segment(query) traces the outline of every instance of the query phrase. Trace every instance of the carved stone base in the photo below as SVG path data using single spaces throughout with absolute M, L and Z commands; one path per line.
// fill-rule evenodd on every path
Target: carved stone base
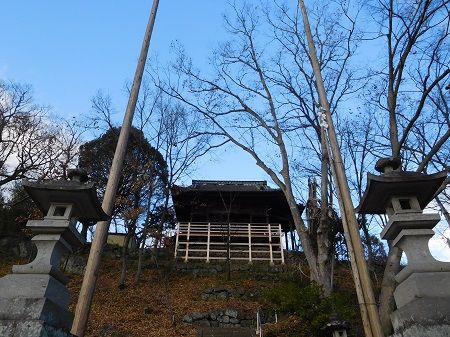
M 394 329 L 394 334 L 390 337 L 450 337 L 450 298 L 418 298 L 399 309 L 394 312 L 391 316 Z
M 5 337 L 73 337 L 73 335 L 68 332 L 64 330 L 58 329 L 42 321 L 35 320 L 25 321 L 0 321 L 0 336 Z
M 49 275 L 35 274 L 10 274 L 0 279 L 0 286 L 1 292 L 0 299 L 27 298 L 35 298 L 33 299 L 45 298 L 51 300 L 56 305 L 64 309 L 68 308 L 70 301 L 70 295 L 67 287 L 56 279 Z
M 446 298 L 450 299 L 450 272 L 443 272 L 438 271 L 432 272 L 415 273 L 410 276 L 404 281 L 398 285 L 394 293 L 395 300 L 396 304 L 399 309 L 416 299 L 425 298 L 430 300 L 435 299 Z M 435 266 L 438 270 L 439 265 Z M 447 264 L 446 269 L 450 268 Z
M 71 336 L 70 331 L 73 319 L 73 315 L 67 309 L 69 301 L 69 296 L 67 288 L 61 283 L 49 275 L 27 274 L 10 274 L 0 279 L 1 298 L 0 299 L 0 336 L 5 337 L 66 337 Z
M 66 337 L 73 336 L 69 333 L 73 319 L 73 315 L 68 311 L 63 309 L 47 299 L 43 298 L 39 299 L 34 298 L 15 298 L 13 299 L 0 299 L 0 336 L 5 337 Z

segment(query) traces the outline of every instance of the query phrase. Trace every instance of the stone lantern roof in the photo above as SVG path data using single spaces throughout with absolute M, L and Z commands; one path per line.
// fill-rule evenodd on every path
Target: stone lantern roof
M 398 158 L 383 158 L 378 161 L 376 165 L 376 170 L 383 173 L 380 175 L 375 175 L 368 172 L 366 189 L 359 206 L 357 208 L 357 212 L 363 214 L 385 214 L 389 202 L 392 197 L 417 197 L 419 204 L 422 209 L 432 200 L 440 187 L 447 177 L 447 171 L 444 171 L 429 175 L 415 172 L 410 172 L 398 170 L 400 163 Z
M 22 182 L 23 187 L 39 209 L 45 214 L 47 214 L 51 204 L 59 203 L 64 204 L 73 204 L 72 212 L 71 216 L 80 221 L 94 222 L 99 221 L 106 221 L 110 217 L 104 212 L 98 199 L 95 184 L 86 182 L 87 178 L 86 174 L 80 170 L 69 170 L 69 177 L 73 180 L 46 180 L 34 182 L 26 180 Z
M 323 326 L 320 330 L 327 336 L 335 335 L 333 335 L 333 332 L 338 331 L 346 331 L 350 330 L 350 323 L 346 321 L 344 321 L 338 318 L 337 315 L 333 314 L 330 318 L 330 321 Z

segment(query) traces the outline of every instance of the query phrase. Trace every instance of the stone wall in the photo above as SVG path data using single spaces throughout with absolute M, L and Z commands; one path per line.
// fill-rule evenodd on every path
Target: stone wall
M 272 265 L 265 261 L 253 261 L 251 264 L 246 261 L 241 261 L 231 260 L 229 263 L 225 261 L 211 261 L 209 264 L 204 261 L 190 260 L 187 262 L 180 258 L 175 262 L 174 267 L 177 272 L 194 275 L 211 275 L 230 272 L 231 273 L 248 273 L 258 277 L 260 280 L 268 280 L 277 279 L 279 275 L 283 274 L 288 275 L 296 274 L 300 275 L 307 264 L 303 254 L 299 252 L 285 252 L 285 259 L 286 263 L 283 265 L 278 264 Z
M 230 308 L 223 310 L 217 310 L 210 312 L 201 313 L 197 312 L 185 315 L 183 318 L 183 322 L 194 325 L 200 327 L 254 327 L 256 324 L 256 318 L 255 313 L 239 311 L 235 309 Z
M 13 257 L 28 258 L 32 258 L 33 253 L 35 253 L 35 247 L 31 242 L 29 238 L 18 236 L 0 236 L 0 255 L 4 255 Z
M 214 327 L 216 328 L 207 327 L 203 327 L 199 329 L 197 337 L 255 337 L 255 330 L 250 328 L 235 327 L 227 328 L 222 328 Z
M 201 299 L 206 300 L 225 299 L 233 297 L 233 298 L 250 299 L 260 296 L 261 289 L 257 288 L 253 288 L 247 289 L 243 287 L 236 288 L 208 288 L 204 290 L 201 294 Z
M 197 275 L 211 275 L 228 272 L 229 267 L 231 273 L 243 273 L 256 274 L 260 275 L 262 280 L 268 280 L 272 279 L 281 273 L 291 270 L 290 266 L 272 265 L 265 263 L 258 262 L 256 263 L 250 264 L 246 262 L 238 261 L 232 261 L 229 266 L 225 263 L 189 262 L 178 261 L 174 267 L 178 272 L 186 274 Z
M 63 268 L 64 272 L 68 273 L 79 274 L 83 274 L 85 270 L 87 262 L 87 256 L 85 255 L 71 254 L 66 260 Z

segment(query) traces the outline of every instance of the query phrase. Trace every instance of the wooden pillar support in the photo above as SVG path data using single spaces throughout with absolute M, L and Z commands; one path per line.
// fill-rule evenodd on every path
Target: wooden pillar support
M 207 243 L 207 247 L 206 258 L 206 262 L 209 263 L 210 261 L 209 256 L 210 258 L 210 243 L 211 229 L 211 225 L 208 221 L 208 226 Z
M 174 256 L 175 260 L 177 257 L 177 253 L 179 245 L 179 239 L 181 223 L 178 223 L 178 225 L 176 237 L 175 249 Z
M 249 222 L 248 227 L 248 242 L 249 258 L 249 263 L 252 263 L 252 238 L 251 240 L 252 233 L 251 229 L 251 225 Z
M 188 221 L 187 235 L 186 246 L 185 257 L 184 261 L 187 262 L 188 262 L 189 250 L 190 231 L 191 225 L 190 227 L 191 223 L 189 222 Z
M 283 238 L 281 226 L 281 224 L 278 225 L 278 227 L 280 240 L 280 244 L 281 258 L 283 266 L 285 264 L 284 253 L 282 238 Z
M 269 240 L 269 246 L 270 260 L 270 264 L 272 265 L 274 264 L 273 259 L 273 254 L 272 239 L 271 226 L 270 224 L 266 225 L 268 226 Z

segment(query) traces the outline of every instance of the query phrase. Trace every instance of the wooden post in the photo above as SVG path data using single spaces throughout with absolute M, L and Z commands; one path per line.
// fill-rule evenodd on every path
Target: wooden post
M 103 210 L 106 214 L 111 215 L 113 209 L 115 197 L 121 173 L 133 117 L 138 97 L 153 29 L 155 21 L 159 0 L 154 0 L 150 16 L 148 22 L 130 94 L 126 111 L 121 129 L 112 164 L 102 205 Z M 109 225 L 109 221 L 102 221 L 97 224 L 95 234 L 93 239 L 89 256 L 75 312 L 71 333 L 76 336 L 83 337 L 85 333 L 95 288 L 100 265 L 101 257 L 108 233 Z
M 208 226 L 207 243 L 207 251 L 206 262 L 208 263 L 210 262 L 209 258 L 210 254 L 210 224 L 208 221 Z
M 272 241 L 271 229 L 271 225 L 270 224 L 266 225 L 268 226 L 269 238 L 269 244 L 270 260 L 270 264 L 272 265 L 274 264 L 273 259 Z
M 283 266 L 285 264 L 284 255 L 284 251 L 282 241 L 283 236 L 282 233 L 281 224 L 279 224 L 279 229 L 280 243 L 281 257 Z M 287 246 L 287 243 L 286 244 Z
M 324 110 L 328 127 L 329 144 L 331 148 L 330 156 L 334 167 L 335 181 L 341 199 L 340 204 L 342 216 L 346 219 L 345 233 L 348 237 L 349 254 L 353 250 L 352 268 L 356 288 L 360 287 L 362 298 L 358 298 L 363 321 L 368 318 L 368 322 L 363 322 L 366 337 L 384 337 L 382 330 L 374 295 L 361 241 L 358 230 L 359 227 L 356 218 L 347 179 L 344 168 L 338 141 L 330 111 L 330 107 L 322 77 L 321 71 L 305 5 L 303 0 L 298 0 L 301 11 L 310 54 L 310 58 L 316 81 L 321 106 Z
M 188 262 L 188 252 L 189 248 L 190 232 L 190 224 L 192 223 L 188 222 L 187 236 L 186 245 L 185 257 L 184 261 L 187 262 Z
M 364 331 L 372 331 L 370 325 L 370 321 L 367 310 L 366 306 L 361 304 L 364 300 L 364 296 L 359 275 L 358 273 L 353 272 L 353 275 L 357 297 L 360 304 L 360 310 Z M 344 229 L 344 234 L 347 245 L 350 262 L 352 266 L 356 264 L 355 259 L 355 255 L 353 249 L 353 245 L 349 244 L 351 240 L 348 234 L 349 233 L 348 224 L 344 214 L 342 214 L 342 221 Z M 338 202 L 341 208 L 342 206 L 342 201 L 340 197 L 339 191 L 337 191 L 338 197 Z M 331 166 L 331 171 L 334 178 L 335 176 L 335 171 L 334 166 Z M 374 335 L 366 335 L 366 337 L 372 336 Z
M 252 263 L 252 249 L 251 245 L 252 243 L 251 236 L 252 234 L 251 229 L 251 225 L 249 222 L 248 227 L 248 241 L 249 257 L 249 263 Z
M 257 313 L 256 322 L 256 334 L 260 336 L 262 335 L 261 329 L 260 314 L 258 309 Z
M 227 249 L 228 263 L 230 263 L 231 257 L 231 224 L 232 223 L 228 222 L 228 230 L 227 237 L 228 235 L 227 244 Z M 229 219 L 228 220 L 229 222 Z
M 178 223 L 177 233 L 176 236 L 176 240 L 174 256 L 175 260 L 177 257 L 177 252 L 179 244 L 179 236 L 181 223 Z

